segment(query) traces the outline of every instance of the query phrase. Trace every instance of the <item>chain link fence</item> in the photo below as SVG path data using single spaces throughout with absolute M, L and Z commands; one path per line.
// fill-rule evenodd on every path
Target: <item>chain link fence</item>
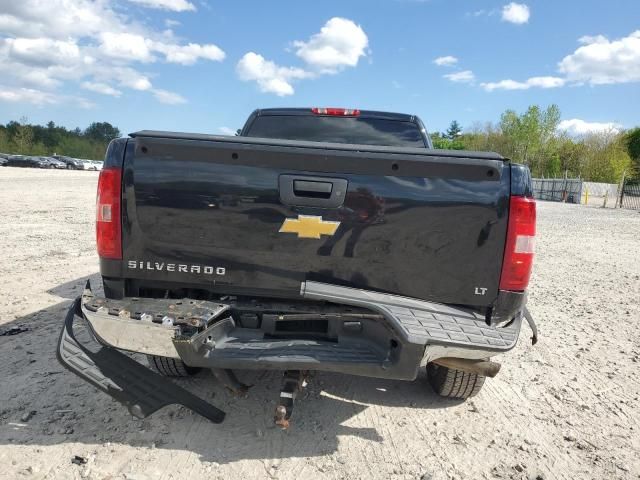
M 640 210 L 640 180 L 627 179 L 624 183 L 620 193 L 620 208 L 626 208 L 631 209 Z
M 631 209 L 640 210 L 640 179 L 626 179 L 622 185 L 591 182 L 584 182 L 580 179 L 572 179 L 564 178 L 548 179 L 532 178 L 534 197 L 539 200 L 591 205 L 595 204 L 611 208 L 617 207 Z
M 563 202 L 579 204 L 581 201 L 583 182 L 579 179 L 537 179 L 532 179 L 534 197 L 539 200 Z

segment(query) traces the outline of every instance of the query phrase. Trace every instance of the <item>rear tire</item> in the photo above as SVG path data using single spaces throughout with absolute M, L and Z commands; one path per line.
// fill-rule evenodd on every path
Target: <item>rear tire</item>
M 430 362 L 427 366 L 427 378 L 433 390 L 439 395 L 446 398 L 457 399 L 466 399 L 477 395 L 483 386 L 486 377 L 478 374 L 465 372 L 455 369 L 438 365 Z
M 194 367 L 190 367 L 180 360 L 174 358 L 150 355 L 147 355 L 148 362 L 151 369 L 164 376 L 171 377 L 188 377 L 196 374 L 201 369 Z

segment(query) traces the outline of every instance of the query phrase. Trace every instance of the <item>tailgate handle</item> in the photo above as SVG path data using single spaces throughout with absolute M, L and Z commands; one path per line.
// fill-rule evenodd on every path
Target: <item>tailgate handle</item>
M 293 187 L 294 194 L 301 197 L 324 198 L 330 198 L 332 190 L 333 184 L 329 182 L 322 182 L 302 180 L 294 180 Z
M 343 205 L 347 190 L 348 182 L 346 179 L 340 179 L 324 177 L 317 177 L 302 175 L 286 175 L 284 174 L 279 176 L 279 188 L 280 200 L 283 204 L 291 206 L 306 206 L 322 208 L 337 208 Z

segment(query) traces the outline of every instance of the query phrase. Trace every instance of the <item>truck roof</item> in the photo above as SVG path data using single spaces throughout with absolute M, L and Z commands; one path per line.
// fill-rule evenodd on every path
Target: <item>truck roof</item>
M 415 115 L 402 113 L 389 112 L 370 110 L 359 110 L 359 117 L 384 119 L 402 121 L 415 121 L 417 117 Z M 311 108 L 268 108 L 264 109 L 258 109 L 254 111 L 252 115 L 264 116 L 273 115 L 292 115 L 309 116 L 314 115 Z

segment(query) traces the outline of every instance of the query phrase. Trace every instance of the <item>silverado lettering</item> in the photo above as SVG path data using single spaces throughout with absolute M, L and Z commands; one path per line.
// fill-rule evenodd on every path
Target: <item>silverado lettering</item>
M 185 273 L 191 273 L 209 275 L 213 275 L 213 274 L 222 276 L 226 274 L 226 269 L 223 267 L 216 267 L 204 265 L 197 265 L 181 264 L 158 262 L 132 260 L 128 260 L 127 265 L 128 269 L 137 270 L 163 271 Z

